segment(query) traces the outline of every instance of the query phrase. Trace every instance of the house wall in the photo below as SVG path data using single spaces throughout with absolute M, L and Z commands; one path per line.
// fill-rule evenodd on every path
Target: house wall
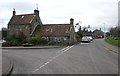
M 74 29 L 73 28 L 72 26 L 70 32 L 70 37 L 69 44 L 75 44 L 77 41 Z
M 8 31 L 10 35 L 16 34 L 17 36 L 19 32 L 23 32 L 25 36 L 29 38 L 30 37 L 37 26 L 37 25 L 41 25 L 42 23 L 39 17 L 40 16 L 35 16 L 35 17 L 32 22 L 31 24 L 27 24 L 19 25 L 8 25 L 8 29 L 10 29 Z
M 42 25 L 42 21 L 41 21 L 39 16 L 36 15 L 32 22 L 30 28 L 31 28 L 30 31 L 31 36 L 32 35 L 38 25 Z
M 21 25 L 21 24 L 16 25 L 12 24 L 13 25 L 9 24 L 8 25 L 8 34 L 13 35 L 14 34 L 18 35 L 19 32 L 23 32 L 27 37 L 30 37 L 38 25 L 42 25 L 42 22 L 39 16 L 39 10 L 34 10 L 34 16 L 33 20 L 30 21 L 33 21 L 29 24 L 25 24 Z M 11 19 L 13 18 L 16 13 L 15 9 L 14 9 L 12 18 Z M 10 21 L 11 21 L 11 20 L 10 19 Z
M 15 34 L 18 35 L 20 33 L 18 32 L 23 32 L 25 36 L 30 37 L 30 27 L 29 26 L 31 25 L 9 25 L 8 34 L 11 35 Z
M 74 19 L 70 19 L 70 27 L 71 25 L 70 29 L 70 33 L 69 44 L 75 44 L 77 41 L 75 32 L 74 25 Z
M 68 44 L 72 45 L 73 44 L 77 43 L 77 41 L 74 27 L 74 19 L 70 19 L 70 26 L 69 33 L 63 36 L 59 37 L 55 36 L 57 37 L 46 37 L 45 39 L 57 42 L 57 41 Z
M 64 37 L 42 37 L 48 41 L 50 41 L 61 42 L 65 44 L 68 44 L 69 40 L 69 39 L 70 38 L 66 37 L 62 36 Z

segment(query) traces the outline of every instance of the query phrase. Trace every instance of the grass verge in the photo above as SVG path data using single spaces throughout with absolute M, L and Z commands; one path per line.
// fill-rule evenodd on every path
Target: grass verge
M 110 44 L 115 46 L 120 47 L 120 38 L 116 37 L 108 37 L 110 38 L 106 38 L 105 41 Z

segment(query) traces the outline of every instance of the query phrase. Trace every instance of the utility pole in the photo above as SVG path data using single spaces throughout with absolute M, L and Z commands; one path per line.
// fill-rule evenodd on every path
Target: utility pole
M 104 27 L 104 40 L 106 35 L 105 32 L 105 23 L 103 23 Z

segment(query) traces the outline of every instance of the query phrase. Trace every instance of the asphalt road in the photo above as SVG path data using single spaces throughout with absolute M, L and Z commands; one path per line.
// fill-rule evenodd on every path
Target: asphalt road
M 103 40 L 94 40 L 93 42 L 89 43 L 81 43 L 76 45 L 64 47 L 62 48 L 42 49 L 2 49 L 2 55 L 8 56 L 10 58 L 14 61 L 14 68 L 12 74 L 29 74 L 27 75 L 36 74 L 118 74 L 118 54 L 114 52 L 109 50 L 109 48 L 104 47 L 103 44 Z
M 0 75 L 2 75 L 2 49 L 0 49 Z M 1 48 L 1 43 L 0 46 Z

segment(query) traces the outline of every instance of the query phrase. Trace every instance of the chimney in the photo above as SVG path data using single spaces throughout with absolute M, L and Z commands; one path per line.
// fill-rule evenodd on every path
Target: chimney
M 72 17 L 70 20 L 70 24 L 74 25 L 74 19 Z
M 35 8 L 34 12 L 34 16 L 35 15 L 39 16 L 39 10 L 36 10 Z
M 16 12 L 14 7 L 13 10 L 13 16 L 16 15 Z

